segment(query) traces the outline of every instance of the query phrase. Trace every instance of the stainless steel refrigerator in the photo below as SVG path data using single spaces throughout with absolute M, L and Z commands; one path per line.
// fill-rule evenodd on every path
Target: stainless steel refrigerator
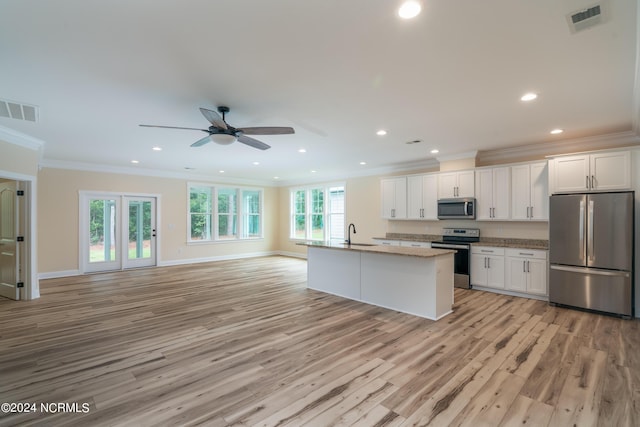
M 550 210 L 549 229 L 550 235 L 549 302 L 595 310 L 627 316 L 633 316 L 634 209 L 634 192 L 629 192 L 554 195 L 550 197 Z

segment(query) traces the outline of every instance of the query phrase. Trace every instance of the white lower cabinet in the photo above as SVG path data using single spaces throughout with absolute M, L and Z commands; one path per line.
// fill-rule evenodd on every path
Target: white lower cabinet
M 506 288 L 509 290 L 539 295 L 547 295 L 547 251 L 543 250 L 537 250 L 515 249 L 510 248 L 506 250 Z
M 477 246 L 471 246 L 471 270 L 470 275 L 471 285 L 501 289 L 505 289 L 505 265 L 504 248 Z

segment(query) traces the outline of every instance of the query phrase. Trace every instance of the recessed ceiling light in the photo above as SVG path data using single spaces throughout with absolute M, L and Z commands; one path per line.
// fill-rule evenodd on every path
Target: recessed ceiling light
M 224 170 L 220 170 L 220 171 L 218 172 L 222 174 L 226 172 Z
M 364 161 L 362 161 L 358 164 L 362 165 L 366 165 L 367 163 Z
M 140 163 L 139 162 L 138 160 L 131 160 L 131 163 L 136 164 Z
M 439 150 L 438 149 L 434 149 L 430 151 L 432 153 L 430 154 L 435 154 L 439 153 Z
M 151 150 L 156 151 L 162 151 L 162 148 L 158 146 L 155 146 L 151 148 L 153 149 Z
M 386 130 L 381 130 L 383 129 L 379 130 L 375 133 L 379 136 L 383 136 L 387 134 Z
M 318 171 L 314 170 L 309 171 L 312 173 L 316 173 Z
M 280 177 L 278 176 L 274 176 L 273 179 L 276 180 L 280 179 Z
M 559 128 L 557 129 L 553 129 L 553 130 L 549 132 L 554 135 L 561 134 L 563 131 L 563 129 L 559 129 Z
M 421 11 L 421 6 L 419 2 L 414 0 L 410 0 L 403 3 L 398 10 L 398 14 L 401 18 L 406 19 L 410 19 L 416 17 Z
M 535 93 L 534 93 L 530 92 L 532 93 L 527 93 L 523 95 L 520 99 L 525 102 L 534 100 L 536 99 L 538 95 Z
M 302 148 L 297 151 L 300 153 L 306 153 L 306 149 Z
M 260 162 L 254 161 L 252 164 L 257 166 L 258 164 L 259 166 Z

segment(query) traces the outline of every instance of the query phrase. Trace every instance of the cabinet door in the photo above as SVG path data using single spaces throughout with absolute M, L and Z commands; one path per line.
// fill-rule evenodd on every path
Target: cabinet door
M 555 173 L 554 192 L 583 192 L 589 190 L 590 163 L 590 159 L 589 155 L 577 155 L 571 156 L 561 157 L 554 159 L 555 169 Z
M 505 277 L 505 256 L 488 256 L 487 259 L 487 282 L 486 286 L 494 288 L 504 289 L 505 283 L 504 277 Z
M 630 160 L 630 151 L 623 152 L 609 152 L 592 154 L 590 160 L 590 168 L 592 180 L 592 190 L 604 191 L 630 189 L 631 185 Z
M 407 179 L 407 218 L 412 219 L 423 219 L 423 176 L 409 176 Z
M 392 214 L 394 213 L 395 205 L 395 197 L 396 185 L 394 179 L 386 179 L 381 181 L 381 191 L 382 213 L 382 217 L 388 219 L 392 218 Z
M 422 189 L 423 191 L 422 198 L 423 206 L 423 219 L 433 220 L 437 220 L 437 211 L 438 189 L 438 175 L 436 174 L 423 175 Z
M 527 288 L 527 281 L 526 262 L 526 258 L 508 257 L 506 259 L 507 266 L 506 267 L 506 289 L 522 292 L 526 292 Z
M 407 181 L 405 176 L 400 178 L 394 178 L 381 180 L 382 218 L 393 219 L 406 219 L 407 201 Z
M 530 192 L 530 169 L 529 165 L 519 165 L 511 167 L 511 218 L 515 220 L 529 220 Z
M 455 187 L 457 187 L 457 179 L 456 173 L 442 173 L 438 175 L 438 198 L 455 198 Z
M 548 220 L 549 216 L 548 211 L 549 196 L 548 185 L 548 170 L 546 161 L 541 163 L 531 164 L 530 169 L 531 190 L 530 191 L 530 219 L 535 220 Z
M 493 169 L 493 220 L 505 220 L 510 218 L 510 189 L 511 185 L 510 176 L 510 168 L 506 167 L 498 168 Z
M 528 281 L 527 286 L 527 292 L 542 295 L 547 295 L 547 264 L 546 260 L 528 259 L 527 262 Z
M 494 206 L 493 201 L 493 169 L 484 169 L 476 171 L 476 196 L 477 194 L 476 203 L 477 203 L 476 210 L 476 220 L 489 220 L 493 218 L 493 210 Z
M 458 192 L 457 197 L 475 197 L 475 172 L 472 170 L 470 171 L 457 172 L 457 182 Z
M 486 256 L 481 254 L 471 254 L 470 279 L 471 285 L 486 286 L 487 282 Z

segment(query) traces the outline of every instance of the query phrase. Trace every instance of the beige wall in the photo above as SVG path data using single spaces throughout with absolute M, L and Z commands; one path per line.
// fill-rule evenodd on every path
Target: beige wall
M 187 245 L 187 180 L 151 177 L 43 168 L 38 176 L 38 236 L 39 240 L 38 257 L 38 272 L 45 273 L 72 271 L 79 271 L 79 191 L 99 191 L 132 194 L 159 195 L 158 215 L 160 220 L 158 231 L 160 248 L 158 262 L 167 264 L 178 263 L 182 260 L 195 260 L 246 254 L 270 252 L 277 250 L 279 230 L 278 217 L 278 192 L 276 188 L 264 187 L 264 239 L 254 241 L 210 244 L 197 244 Z
M 13 173 L 24 175 L 36 176 L 38 171 L 38 151 L 26 148 L 0 140 L 0 171 L 7 171 Z
M 387 232 L 396 233 L 423 234 L 441 234 L 442 228 L 447 227 L 480 228 L 482 237 L 548 239 L 548 222 L 502 222 L 451 220 L 431 221 L 399 220 L 386 220 L 381 218 L 380 182 L 381 176 L 371 176 L 373 177 L 354 178 L 346 180 L 346 202 L 347 224 L 352 223 L 356 225 L 357 233 L 351 240 L 358 242 L 370 242 L 373 237 L 385 237 Z M 299 246 L 289 239 L 289 194 L 290 188 L 280 188 L 280 226 L 281 232 L 279 246 L 282 251 L 297 254 L 306 254 L 306 248 Z

